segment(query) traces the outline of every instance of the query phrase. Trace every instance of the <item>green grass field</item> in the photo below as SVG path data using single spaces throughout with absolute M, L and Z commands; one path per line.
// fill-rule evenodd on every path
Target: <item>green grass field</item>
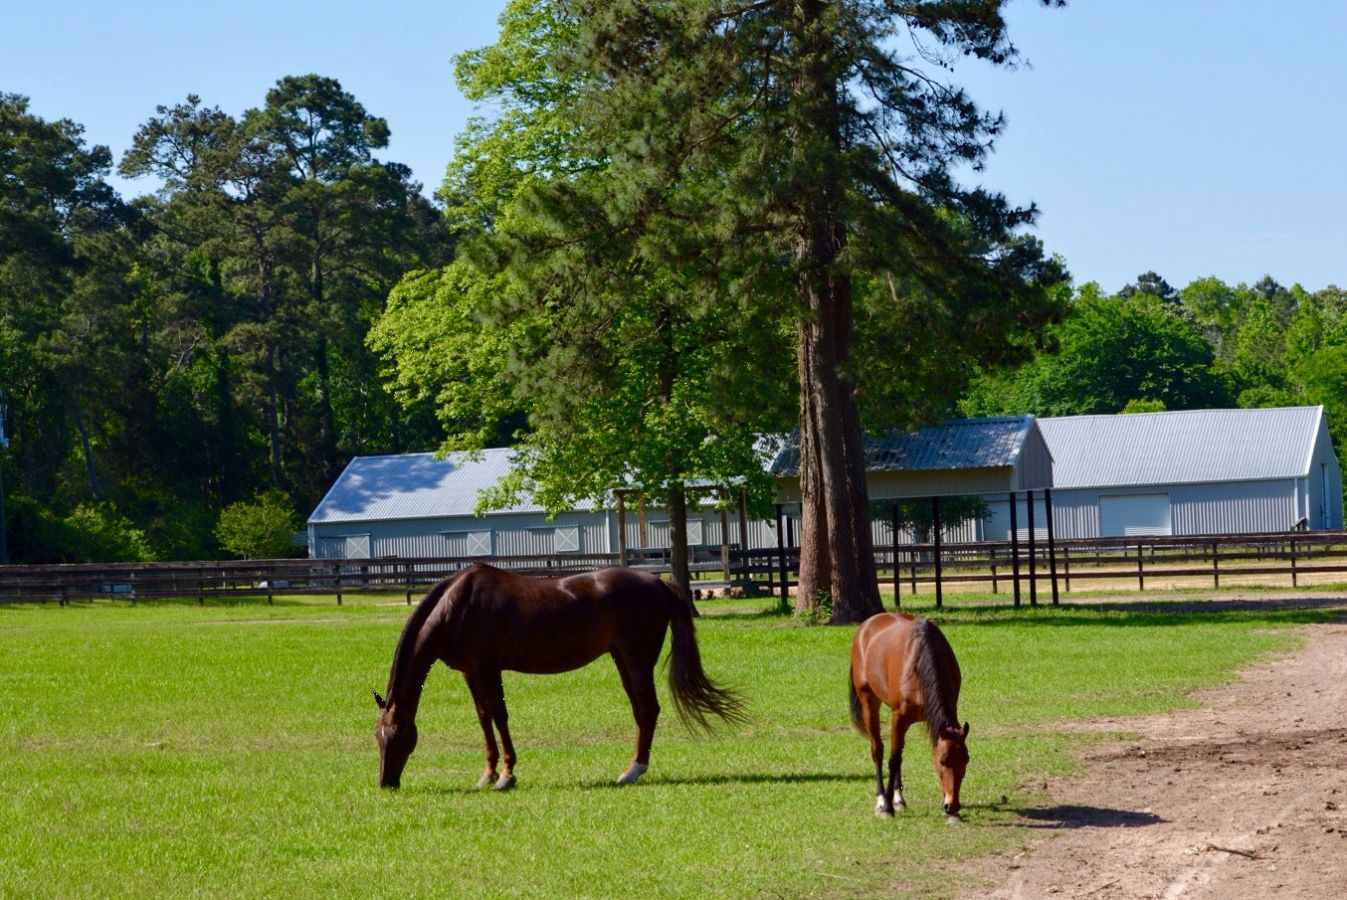
M 939 895 L 955 886 L 935 866 L 1022 840 L 1012 823 L 1045 773 L 1067 770 L 1079 737 L 1058 733 L 1053 724 L 1068 719 L 1147 712 L 1180 706 L 1186 691 L 1231 677 L 1237 668 L 1294 640 L 1288 627 L 1328 616 L 1308 611 L 1158 613 L 1141 611 L 976 606 L 939 613 L 965 673 L 960 712 L 972 725 L 963 825 L 946 826 L 923 732 L 909 742 L 905 771 L 909 809 L 892 822 L 874 819 L 868 747 L 847 723 L 845 691 L 851 629 L 810 627 L 756 611 L 768 601 L 705 602 L 698 628 L 707 670 L 747 697 L 754 723 L 707 738 L 690 735 L 677 723 L 661 679 L 663 715 L 649 774 L 634 789 L 609 786 L 630 760 L 633 725 L 614 668 L 605 660 L 563 676 L 505 676 L 521 786 L 506 794 L 471 792 L 482 765 L 480 735 L 462 679 L 440 666 L 430 676 L 419 720 L 421 739 L 397 793 L 378 790 L 372 688 L 382 689 L 407 607 L 359 598 L 340 607 L 321 600 L 278 603 L 42 606 L 0 607 L 0 753 L 0 896 L 778 896 Z

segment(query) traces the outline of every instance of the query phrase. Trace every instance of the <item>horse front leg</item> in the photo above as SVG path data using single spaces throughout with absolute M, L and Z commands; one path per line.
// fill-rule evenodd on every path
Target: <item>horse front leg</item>
M 891 723 L 891 754 L 889 760 L 889 771 L 888 794 L 892 808 L 900 810 L 905 809 L 906 805 L 902 791 L 901 766 L 906 732 L 910 724 L 905 718 L 895 715 Z
M 492 789 L 499 791 L 508 790 L 516 786 L 516 779 L 513 770 L 517 760 L 508 726 L 508 713 L 505 702 L 502 677 L 500 670 L 495 670 L 485 676 L 485 686 L 490 698 L 489 708 L 492 719 L 499 734 L 503 752 L 504 769 Z
M 498 765 L 500 756 L 492 726 L 489 696 L 484 686 L 480 674 L 464 672 L 464 676 L 471 694 L 484 739 L 486 767 L 476 786 L 480 790 L 497 783 L 498 775 Z
M 881 706 L 880 700 L 871 693 L 861 693 L 862 717 L 870 742 L 872 761 L 875 767 L 877 789 L 876 793 L 875 814 L 882 818 L 891 818 L 894 812 L 891 795 L 885 791 L 883 763 L 883 744 L 880 730 L 881 726 L 880 714 Z

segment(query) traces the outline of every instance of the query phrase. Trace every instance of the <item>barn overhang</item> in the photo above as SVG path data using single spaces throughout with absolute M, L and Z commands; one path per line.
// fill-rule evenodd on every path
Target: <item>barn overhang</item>
M 993 494 L 1048 489 L 1053 486 L 1052 459 L 1034 416 L 957 420 L 907 433 L 894 432 L 866 437 L 864 446 L 868 494 L 872 501 Z M 791 504 L 800 502 L 798 433 L 785 437 L 769 467 L 777 486 L 777 503 Z

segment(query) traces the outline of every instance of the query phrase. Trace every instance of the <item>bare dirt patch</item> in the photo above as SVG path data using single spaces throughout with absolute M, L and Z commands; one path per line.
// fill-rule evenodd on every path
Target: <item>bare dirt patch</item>
M 1201 708 L 1141 718 L 1095 720 L 1090 729 L 1139 735 L 1138 739 L 1102 742 L 1085 751 L 1085 774 L 1043 784 L 1051 803 L 1020 811 L 1024 824 L 1042 834 L 1018 850 L 979 859 L 972 866 L 983 885 L 964 894 L 969 898 L 1238 898 L 1323 898 L 1347 896 L 1347 623 L 1304 627 L 1304 645 L 1293 653 L 1255 666 L 1232 685 L 1198 694 Z

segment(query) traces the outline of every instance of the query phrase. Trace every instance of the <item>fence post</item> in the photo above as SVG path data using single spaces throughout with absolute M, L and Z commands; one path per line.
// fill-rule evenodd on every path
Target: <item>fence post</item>
M 992 594 L 998 594 L 998 584 L 996 560 L 996 551 L 994 547 L 990 549 L 990 565 L 992 584 Z
M 932 499 L 933 521 L 933 541 L 934 563 L 936 598 L 936 607 L 941 608 L 943 604 L 942 583 L 941 535 L 940 498 L 936 495 Z
M 404 563 L 405 595 L 406 605 L 410 606 L 411 602 L 412 586 L 412 564 L 408 562 Z
M 1029 584 L 1030 606 L 1037 607 L 1037 594 L 1036 585 L 1037 577 L 1036 568 L 1037 548 L 1036 544 L 1034 502 L 1034 493 L 1031 489 L 1026 492 L 1029 561 Z
M 336 593 L 336 601 L 338 606 L 342 606 L 341 577 L 341 566 L 339 561 L 334 564 L 334 582 Z
M 788 579 L 785 544 L 783 504 L 775 504 L 779 572 L 780 578 L 780 608 L 783 613 L 789 609 L 788 588 Z
M 1290 554 L 1291 576 L 1293 587 L 1297 587 L 1297 566 L 1296 541 L 1293 537 L 1290 542 Z
M 1068 593 L 1071 590 L 1069 546 L 1063 546 L 1064 585 L 1065 589 Z
M 1213 541 L 1211 546 L 1212 548 L 1212 564 L 1214 584 L 1214 589 L 1219 589 L 1219 564 L 1218 543 Z
M 1137 553 L 1137 563 L 1138 571 L 1139 591 L 1144 591 L 1144 546 L 1138 542 Z
M 1044 488 L 1045 515 L 1048 534 L 1050 574 L 1052 595 L 1052 605 L 1059 606 L 1058 578 L 1057 569 L 1054 518 L 1052 506 L 1051 489 Z
M 1014 491 L 1009 494 L 1010 500 L 1010 516 L 1011 548 L 1014 607 L 1018 608 L 1021 604 L 1020 574 L 1019 553 L 1017 497 Z

